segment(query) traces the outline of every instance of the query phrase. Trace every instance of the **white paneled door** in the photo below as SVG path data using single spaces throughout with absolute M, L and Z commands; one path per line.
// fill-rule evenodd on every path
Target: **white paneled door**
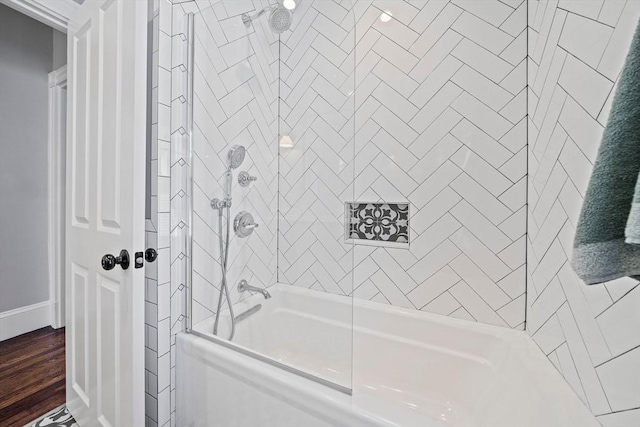
M 145 199 L 147 2 L 126 0 L 87 0 L 78 9 L 78 13 L 68 23 L 68 102 L 66 258 L 67 405 L 80 426 L 144 426 L 144 269 L 134 268 L 134 252 L 144 250 Z M 126 270 L 121 264 L 108 271 L 102 267 L 101 260 L 105 254 L 118 255 L 125 248 L 133 259 Z

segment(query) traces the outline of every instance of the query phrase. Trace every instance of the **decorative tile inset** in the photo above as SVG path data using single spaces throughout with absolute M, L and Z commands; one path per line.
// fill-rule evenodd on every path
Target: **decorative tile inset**
M 409 207 L 408 203 L 347 203 L 347 209 L 348 219 L 346 222 L 348 227 L 347 234 L 347 239 L 399 243 L 408 245 L 409 241 L 408 225 L 409 219 Z

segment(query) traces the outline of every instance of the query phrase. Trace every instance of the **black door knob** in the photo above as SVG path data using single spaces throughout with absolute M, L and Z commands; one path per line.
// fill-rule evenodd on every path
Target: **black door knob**
M 157 258 L 157 252 L 156 250 L 152 248 L 148 248 L 145 252 L 145 260 L 148 262 L 152 262 L 156 260 Z
M 113 256 L 112 254 L 107 254 L 103 256 L 101 261 L 103 269 L 108 270 L 112 270 L 116 265 L 120 265 L 124 271 L 129 268 L 130 263 L 130 259 L 128 251 L 126 249 L 122 249 L 118 257 Z

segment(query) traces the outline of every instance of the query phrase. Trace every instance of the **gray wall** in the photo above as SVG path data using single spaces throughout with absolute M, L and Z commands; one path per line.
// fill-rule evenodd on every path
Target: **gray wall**
M 67 64 L 67 39 L 66 34 L 56 30 L 52 30 L 53 32 L 53 61 L 52 70 L 55 70 Z
M 47 231 L 47 149 L 48 127 L 48 73 L 54 69 L 54 29 L 0 4 L 0 312 L 14 309 L 48 300 Z M 66 61 L 66 50 L 55 49 L 59 52 L 56 59 L 56 65 L 63 65 Z M 57 39 L 62 40 L 57 46 L 64 45 L 66 37 L 62 35 Z

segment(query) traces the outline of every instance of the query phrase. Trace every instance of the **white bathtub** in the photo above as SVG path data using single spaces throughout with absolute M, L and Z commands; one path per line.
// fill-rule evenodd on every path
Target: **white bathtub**
M 177 338 L 177 426 L 184 426 L 421 426 L 565 426 L 596 427 L 598 423 L 526 333 L 364 301 L 283 285 L 268 288 L 273 298 L 266 300 L 257 294 L 233 307 L 238 314 L 259 303 L 263 308 L 238 324 L 234 343 L 306 372 L 354 390 L 350 395 L 266 363 L 194 334 L 182 333 Z M 211 318 L 193 327 L 198 334 L 210 335 L 212 323 Z

